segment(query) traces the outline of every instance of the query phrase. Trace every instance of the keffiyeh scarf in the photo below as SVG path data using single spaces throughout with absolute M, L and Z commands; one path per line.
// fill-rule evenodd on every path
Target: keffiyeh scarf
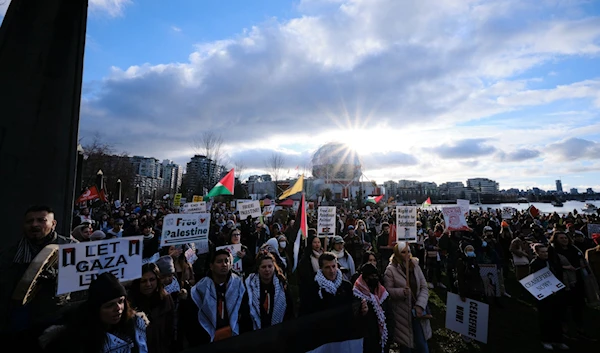
M 250 310 L 255 331 L 261 329 L 260 298 L 261 295 L 260 290 L 260 276 L 253 272 L 246 280 L 246 284 L 249 302 L 250 302 Z M 273 301 L 273 308 L 271 321 L 271 325 L 275 325 L 283 322 L 287 306 L 285 293 L 283 285 L 275 274 L 273 277 L 273 284 L 275 289 Z
M 388 329 L 387 329 L 385 313 L 381 305 L 388 296 L 389 295 L 385 288 L 380 283 L 376 289 L 375 293 L 371 293 L 370 289 L 361 275 L 354 284 L 353 293 L 355 297 L 365 300 L 372 305 L 375 311 L 378 321 L 381 338 L 381 343 L 382 351 L 383 353 L 388 337 Z
M 322 290 L 326 292 L 335 296 L 336 293 L 342 282 L 343 276 L 341 270 L 337 269 L 336 279 L 333 281 L 328 280 L 323 274 L 322 270 L 320 268 L 315 276 L 315 280 L 319 286 L 319 295 L 322 300 L 323 298 Z

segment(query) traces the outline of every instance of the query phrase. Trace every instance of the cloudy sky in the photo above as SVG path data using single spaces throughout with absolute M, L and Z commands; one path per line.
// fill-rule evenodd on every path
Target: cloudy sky
M 600 188 L 600 3 L 592 0 L 545 0 L 535 1 L 503 0 L 183 0 L 166 2 L 158 0 L 90 0 L 80 136 L 86 142 L 96 133 L 121 151 L 184 163 L 194 154 L 193 141 L 206 131 L 223 135 L 229 160 L 245 164 L 245 175 L 265 170 L 265 161 L 276 151 L 283 155 L 291 174 L 309 164 L 311 154 L 322 144 L 339 140 L 352 146 L 362 157 L 365 177 L 371 180 L 465 181 L 468 177 L 487 177 L 500 181 L 500 188 L 554 187 L 554 179 L 562 178 L 564 188 Z

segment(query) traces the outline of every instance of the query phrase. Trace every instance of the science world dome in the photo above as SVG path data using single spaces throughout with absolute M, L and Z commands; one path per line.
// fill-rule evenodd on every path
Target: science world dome
M 321 146 L 314 154 L 312 158 L 312 173 L 315 178 L 334 181 L 337 180 L 354 180 L 360 178 L 362 171 L 361 162 L 357 153 L 347 145 L 342 143 L 333 142 Z

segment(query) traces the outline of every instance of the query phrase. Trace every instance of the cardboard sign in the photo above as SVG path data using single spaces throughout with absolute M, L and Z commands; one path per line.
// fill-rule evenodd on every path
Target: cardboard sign
M 238 203 L 237 207 L 238 213 L 239 211 L 240 220 L 246 220 L 247 217 L 250 216 L 253 218 L 257 218 L 261 216 L 262 214 L 260 203 L 259 201 L 249 201 L 242 203 Z
M 206 247 L 208 247 L 208 238 L 211 213 L 196 213 L 194 214 L 169 214 L 164 217 L 163 227 L 161 241 L 161 247 L 166 246 L 190 243 L 194 242 L 202 244 L 206 243 Z
M 336 206 L 319 206 L 318 209 L 318 214 L 317 229 L 318 237 L 334 237 L 336 234 Z
M 512 219 L 514 211 L 514 208 L 512 207 L 503 207 L 502 210 L 502 219 Z
M 143 236 L 135 236 L 80 243 L 59 245 L 58 282 L 57 295 L 88 289 L 91 282 L 99 273 L 110 272 L 121 281 L 133 280 L 141 277 Z
M 541 300 L 565 288 L 565 285 L 556 278 L 549 268 L 544 268 L 526 277 L 519 281 L 536 299 Z
M 458 205 L 461 209 L 461 210 L 464 215 L 468 215 L 469 214 L 470 206 L 470 201 L 468 200 L 461 199 L 457 199 L 457 207 Z
M 446 317 L 446 328 L 463 335 L 483 343 L 487 343 L 488 331 L 489 305 L 467 298 L 464 303 L 457 294 L 447 292 Z
M 187 214 L 200 213 L 206 213 L 207 211 L 206 202 L 201 201 L 203 202 L 196 202 L 188 203 L 184 204 L 182 208 L 182 212 Z
M 496 265 L 492 264 L 480 264 L 480 274 L 482 278 L 485 292 L 486 296 L 491 297 L 501 297 L 501 287 L 498 270 Z
M 454 206 L 450 207 L 443 207 L 442 210 L 447 231 L 448 230 L 453 231 L 468 230 L 469 228 L 466 222 L 465 216 L 460 207 L 458 206 Z
M 216 248 L 216 250 L 226 249 L 232 256 L 233 257 L 233 261 L 232 266 L 233 270 L 239 273 L 243 273 L 242 259 L 237 256 L 237 252 L 241 252 L 242 249 L 241 244 L 234 244 L 230 245 L 222 246 Z
M 275 205 L 268 205 L 263 208 L 263 211 L 262 216 L 265 217 L 270 217 L 272 216 L 274 211 Z
M 181 203 L 182 194 L 180 193 L 176 193 L 174 196 L 173 202 L 173 206 L 176 207 L 180 207 Z
M 396 235 L 397 241 L 417 242 L 417 206 L 396 206 Z
M 203 201 L 203 196 L 195 195 L 193 195 L 193 197 L 192 202 L 194 203 Z

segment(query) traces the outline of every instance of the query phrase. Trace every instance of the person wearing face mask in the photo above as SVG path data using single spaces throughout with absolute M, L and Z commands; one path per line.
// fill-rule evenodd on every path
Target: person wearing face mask
M 458 258 L 456 267 L 458 294 L 464 302 L 468 298 L 482 302 L 485 296 L 483 281 L 480 274 L 480 270 L 477 259 L 474 247 L 471 245 L 467 245 L 463 247 L 463 254 Z
M 367 262 L 359 270 L 360 275 L 354 284 L 353 291 L 354 296 L 361 300 L 365 300 L 368 306 L 368 310 L 363 319 L 364 334 L 363 349 L 363 353 L 387 352 L 389 349 L 388 339 L 389 333 L 388 325 L 392 316 L 389 310 L 389 294 L 380 281 L 380 275 L 376 266 L 371 263 Z
M 274 255 L 278 266 L 285 274 L 288 266 L 287 257 L 285 257 L 285 250 L 283 251 L 280 250 L 282 243 L 287 247 L 287 243 L 285 240 L 285 236 L 281 235 L 277 238 L 272 238 L 267 241 L 260 249 L 262 251 L 266 251 Z M 277 241 L 280 236 L 283 241 Z

